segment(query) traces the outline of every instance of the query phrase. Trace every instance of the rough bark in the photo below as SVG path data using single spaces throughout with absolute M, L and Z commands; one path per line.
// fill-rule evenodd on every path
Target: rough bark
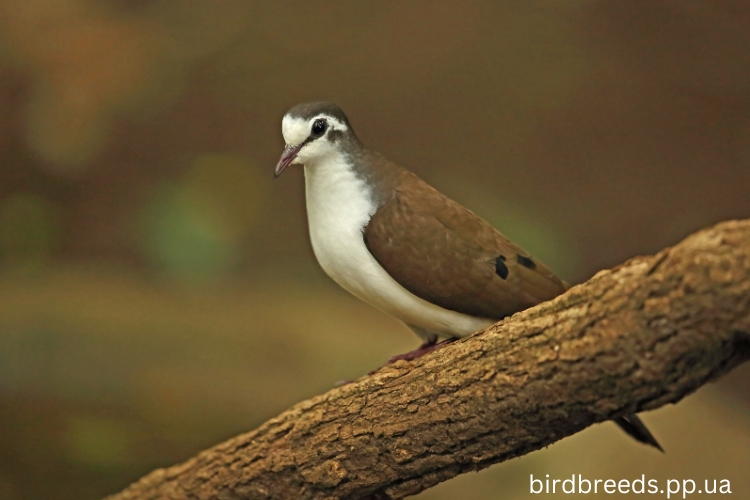
M 603 271 L 558 298 L 508 318 L 486 330 L 412 362 L 398 362 L 360 380 L 298 404 L 253 431 L 229 440 L 179 465 L 155 471 L 109 499 L 394 499 L 412 495 L 449 478 L 536 450 L 598 422 L 676 402 L 750 357 L 750 220 L 726 222 L 694 234 L 681 243 L 652 256 L 635 258 L 612 270 Z

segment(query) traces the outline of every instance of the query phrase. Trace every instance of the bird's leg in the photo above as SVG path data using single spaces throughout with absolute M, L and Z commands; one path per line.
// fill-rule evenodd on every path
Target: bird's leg
M 421 346 L 414 350 L 409 352 L 394 356 L 388 360 L 388 364 L 392 363 L 399 360 L 403 360 L 410 361 L 447 345 L 457 340 L 457 337 L 452 337 L 437 343 L 437 338 L 431 338 L 425 341 Z
M 458 340 L 458 337 L 452 337 L 437 343 L 437 337 L 430 337 L 421 345 L 416 349 L 409 352 L 394 356 L 387 362 L 385 366 L 400 360 L 411 361 L 428 353 L 438 349 Z M 382 366 L 369 372 L 368 375 L 372 375 L 382 368 L 384 367 Z
M 374 369 L 366 374 L 371 375 L 382 368 L 401 359 L 405 361 L 410 361 L 431 352 L 446 346 L 452 342 L 458 341 L 458 337 L 452 337 L 439 342 L 438 343 L 436 335 L 430 335 L 421 345 L 412 351 L 406 352 L 392 357 L 386 364 Z M 418 334 L 424 338 L 426 337 L 420 334 L 424 333 L 424 332 L 415 328 L 416 327 L 408 326 Z

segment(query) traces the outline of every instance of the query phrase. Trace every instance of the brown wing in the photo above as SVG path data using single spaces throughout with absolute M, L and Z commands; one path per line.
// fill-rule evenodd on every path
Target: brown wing
M 447 309 L 475 316 L 499 319 L 557 296 L 567 289 L 567 285 L 549 270 L 475 214 L 443 195 L 413 175 L 409 175 L 377 211 L 364 230 L 365 243 L 372 254 L 384 269 L 398 282 L 416 296 Z

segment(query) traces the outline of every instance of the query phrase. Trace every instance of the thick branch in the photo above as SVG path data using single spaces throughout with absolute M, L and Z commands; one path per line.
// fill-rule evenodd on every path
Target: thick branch
M 400 361 L 354 383 L 300 403 L 255 430 L 214 447 L 180 465 L 154 471 L 109 500 L 180 499 L 381 499 L 406 497 L 460 474 L 533 451 L 598 422 L 675 402 L 750 357 L 750 220 L 728 222 L 695 234 L 674 247 L 653 256 L 635 258 L 612 270 L 604 271 L 556 299 L 508 318 L 483 332 L 409 363 Z

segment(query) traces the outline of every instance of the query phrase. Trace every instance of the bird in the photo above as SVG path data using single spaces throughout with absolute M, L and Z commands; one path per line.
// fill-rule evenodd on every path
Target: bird
M 306 206 L 310 239 L 315 257 L 322 268 L 335 282 L 358 298 L 400 320 L 424 341 L 419 348 L 390 360 L 411 360 L 455 340 L 479 331 L 512 314 L 551 299 L 565 292 L 570 287 L 542 263 L 471 211 L 444 195 L 411 172 L 366 147 L 358 138 L 344 112 L 335 103 L 322 101 L 299 104 L 286 112 L 282 119 L 282 131 L 285 147 L 273 173 L 277 178 L 291 165 L 302 165 L 304 169 Z M 638 441 L 664 451 L 640 418 L 632 414 L 614 420 L 625 432 Z

